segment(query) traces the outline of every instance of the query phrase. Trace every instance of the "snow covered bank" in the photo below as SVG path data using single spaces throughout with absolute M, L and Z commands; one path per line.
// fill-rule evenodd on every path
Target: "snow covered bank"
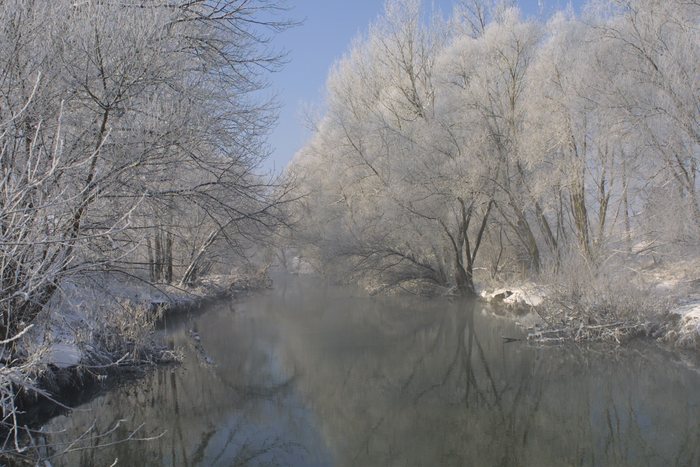
M 152 330 L 135 333 L 134 326 L 152 326 L 161 314 L 196 307 L 205 302 L 269 286 L 269 280 L 266 275 L 235 274 L 211 276 L 204 279 L 194 287 L 185 289 L 169 285 L 155 285 L 136 278 L 112 274 L 96 274 L 90 277 L 64 284 L 37 318 L 34 327 L 22 341 L 28 355 L 42 355 L 40 363 L 58 368 L 67 368 L 83 364 L 95 363 L 85 361 L 86 356 L 100 353 L 105 350 L 100 341 L 106 339 L 112 341 L 121 337 L 148 340 L 152 340 Z M 147 342 L 134 342 L 134 349 Z M 127 357 L 135 359 L 144 356 L 130 355 Z M 107 332 L 115 335 L 106 337 Z
M 618 342 L 635 336 L 644 335 L 657 339 L 677 347 L 700 349 L 700 259 L 686 258 L 679 261 L 662 264 L 655 263 L 642 265 L 632 262 L 628 263 L 628 271 L 582 278 L 574 276 L 568 281 L 560 277 L 558 282 L 545 285 L 528 283 L 485 290 L 479 294 L 485 301 L 504 304 L 520 318 L 525 315 L 532 317 L 523 326 L 530 329 L 532 340 L 544 342 L 572 340 L 576 341 L 603 340 Z
M 51 368 L 64 369 L 82 365 L 95 365 L 94 356 L 99 355 L 110 355 L 112 350 L 126 350 L 122 348 L 106 349 L 104 340 L 108 340 L 111 347 L 124 347 L 115 345 L 119 339 L 134 340 L 129 347 L 132 354 L 140 344 L 136 340 L 149 340 L 153 337 L 148 335 L 157 319 L 158 310 L 164 306 L 184 305 L 194 300 L 185 293 L 151 285 L 136 279 L 110 274 L 96 274 L 91 277 L 64 283 L 35 320 L 34 327 L 22 342 L 26 355 L 40 355 L 41 371 L 45 372 Z M 133 329 L 134 326 L 150 326 L 150 330 Z M 137 358 L 137 355 L 129 355 L 127 359 Z M 116 361 L 124 356 L 118 355 Z
M 650 271 L 651 280 L 655 283 L 655 293 L 667 296 L 671 298 L 667 311 L 662 316 L 663 321 L 657 334 L 664 341 L 677 347 L 700 350 L 700 258 L 689 257 L 677 262 L 656 268 Z
M 271 285 L 266 273 L 243 273 L 214 276 L 201 280 L 195 287 L 184 289 L 171 286 L 153 285 L 133 277 L 102 273 L 64 283 L 18 342 L 22 361 L 6 366 L 0 364 L 0 389 L 11 396 L 1 398 L 4 414 L 14 410 L 15 396 L 14 381 L 22 381 L 24 396 L 20 402 L 25 408 L 37 401 L 38 394 L 47 397 L 69 391 L 74 394 L 103 380 L 110 375 L 141 372 L 155 364 L 176 362 L 179 357 L 162 343 L 156 330 L 156 323 L 164 313 L 172 313 L 193 308 L 221 298 L 235 296 Z

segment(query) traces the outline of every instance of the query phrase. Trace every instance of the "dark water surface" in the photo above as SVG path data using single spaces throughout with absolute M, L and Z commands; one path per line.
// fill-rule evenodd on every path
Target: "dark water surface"
M 412 298 L 369 298 L 354 289 L 329 286 L 314 278 L 278 279 L 275 289 L 235 303 L 219 305 L 201 314 L 170 320 L 167 336 L 185 356 L 180 367 L 161 368 L 143 380 L 105 394 L 67 415 L 55 418 L 43 428 L 58 433 L 48 436 L 49 443 L 69 442 L 93 426 L 86 438 L 111 430 L 119 420 L 124 420 L 113 433 L 86 444 L 113 444 L 96 450 L 79 450 L 54 460 L 54 464 L 77 465 L 145 465 L 209 466 L 252 465 L 427 466 L 699 465 L 700 461 L 700 373 L 644 341 L 612 352 L 606 348 L 536 347 L 523 342 L 505 343 L 502 338 L 522 335 L 509 320 L 497 317 L 473 302 Z M 143 424 L 136 437 L 163 435 L 152 441 L 119 442 Z

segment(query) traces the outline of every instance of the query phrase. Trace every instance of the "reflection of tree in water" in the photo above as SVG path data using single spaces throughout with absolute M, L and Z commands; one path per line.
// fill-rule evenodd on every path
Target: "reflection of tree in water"
M 505 344 L 501 336 L 516 332 L 509 323 L 494 324 L 493 318 L 480 316 L 479 309 L 465 309 L 463 303 L 443 312 L 436 312 L 432 321 L 418 319 L 408 326 L 409 315 L 387 332 L 389 344 L 350 353 L 324 348 L 324 353 L 301 355 L 301 346 L 290 351 L 307 364 L 302 369 L 301 391 L 320 418 L 325 439 L 332 446 L 340 465 L 645 465 L 650 458 L 654 464 L 674 461 L 680 447 L 683 462 L 697 458 L 698 448 L 688 441 L 699 434 L 698 426 L 677 403 L 668 408 L 665 396 L 649 398 L 656 391 L 668 388 L 667 381 L 688 376 L 642 356 L 618 349 L 615 353 L 572 348 L 533 348 L 522 342 Z M 391 327 L 386 315 L 369 319 L 368 327 Z M 668 440 L 668 429 L 693 434 L 686 439 Z M 646 364 L 655 371 L 639 372 Z
M 468 310 L 455 316 L 455 327 L 442 333 L 442 338 L 453 329 L 452 336 L 457 341 L 452 359 L 445 369 L 444 375 L 439 382 L 417 393 L 416 404 L 432 391 L 436 391 L 450 384 L 457 393 L 463 387 L 462 403 L 465 416 L 469 418 L 471 412 L 487 411 L 488 426 L 481 426 L 481 435 L 488 440 L 488 450 L 503 457 L 498 464 L 516 463 L 517 459 L 517 440 L 527 440 L 528 422 L 516 427 L 517 416 L 515 412 L 522 408 L 522 397 L 527 391 L 531 378 L 522 377 L 517 381 L 506 379 L 503 385 L 496 381 L 482 345 L 475 329 L 474 317 L 475 307 L 471 306 Z M 534 394 L 535 402 L 532 406 L 535 410 L 541 397 L 541 391 Z M 514 389 L 512 399 L 508 400 L 505 396 Z
M 636 353 L 628 348 L 614 352 L 565 347 L 539 348 L 520 342 L 505 344 L 501 336 L 517 336 L 513 323 L 484 315 L 476 304 L 435 300 L 377 300 L 335 295 L 322 288 L 296 288 L 290 285 L 283 297 L 260 302 L 249 316 L 224 310 L 183 325 L 174 337 L 187 351 L 183 369 L 158 371 L 137 387 L 126 388 L 95 401 L 92 412 L 74 412 L 72 426 L 88 426 L 97 415 L 97 427 L 104 431 L 127 413 L 130 417 L 120 436 L 144 420 L 144 436 L 169 431 L 157 441 L 113 446 L 107 451 L 84 451 L 67 458 L 66 465 L 108 465 L 118 456 L 121 465 L 291 465 L 697 465 L 700 458 L 698 444 L 700 395 L 689 389 L 700 385 L 700 376 L 668 363 L 669 357 L 658 352 Z M 215 365 L 204 365 L 188 331 L 195 330 Z M 66 423 L 65 418 L 52 424 L 54 428 Z
M 206 427 L 182 415 L 178 408 L 183 394 L 177 387 L 176 379 L 172 377 L 173 389 L 166 397 L 176 405 L 172 417 L 162 413 L 152 414 L 148 406 L 134 407 L 134 414 L 145 414 L 122 422 L 116 430 L 111 430 L 120 420 L 98 416 L 88 441 L 75 444 L 66 455 L 53 459 L 56 454 L 60 454 L 73 434 L 48 436 L 43 441 L 47 446 L 43 454 L 52 459 L 53 465 L 79 465 L 83 466 L 110 465 L 116 458 L 124 465 L 218 465 L 285 465 L 284 457 L 295 451 L 305 449 L 297 443 L 290 442 L 279 436 L 258 436 L 250 431 L 251 419 L 256 415 L 245 413 L 249 409 L 242 405 L 234 421 L 210 420 Z M 146 430 L 137 438 L 162 434 L 146 442 L 129 441 L 132 430 L 138 420 L 157 419 L 160 425 Z M 277 388 L 268 387 L 261 391 L 257 389 L 247 392 L 245 398 L 249 404 L 256 404 L 251 398 L 260 397 L 272 401 L 287 389 L 283 387 Z M 74 413 L 79 424 L 82 417 Z M 90 417 L 98 414 L 94 411 L 90 411 Z M 130 405 L 135 405 L 133 399 L 129 399 Z
M 515 371 L 505 377 L 494 373 L 489 357 L 497 359 L 496 366 L 501 370 L 523 366 L 521 361 L 507 363 L 508 356 L 504 349 L 485 349 L 476 328 L 474 303 L 469 303 L 467 309 L 454 313 L 442 313 L 434 323 L 437 327 L 428 333 L 421 329 L 414 338 L 422 342 L 413 348 L 425 350 L 413 356 L 413 362 L 397 383 L 415 411 L 415 423 L 424 423 L 429 420 L 435 425 L 424 427 L 423 431 L 434 431 L 445 435 L 441 462 L 459 464 L 477 462 L 486 465 L 516 465 L 520 457 L 520 447 L 527 443 L 531 421 L 540 403 L 542 391 L 532 386 L 536 383 L 529 371 Z M 444 418 L 431 416 L 421 410 L 422 405 L 430 407 L 442 401 L 447 403 L 449 413 Z M 385 423 L 390 431 L 392 414 L 387 414 L 368 430 L 368 436 L 376 436 L 380 426 Z M 367 439 L 357 447 L 364 451 L 371 441 Z M 403 448 L 388 446 L 388 450 L 397 453 L 402 452 Z M 399 455 L 402 461 L 396 463 L 410 462 L 412 457 Z
M 218 366 L 192 364 L 185 363 L 186 369 L 158 370 L 139 385 L 108 394 L 89 404 L 87 410 L 74 411 L 70 419 L 64 417 L 54 420 L 50 427 L 60 427 L 69 420 L 73 427 L 88 426 L 96 418 L 92 436 L 100 439 L 94 446 L 126 439 L 129 430 L 143 422 L 142 436 L 164 433 L 157 439 L 144 443 L 132 442 L 112 445 L 105 449 L 93 449 L 70 453 L 53 461 L 55 465 L 110 465 L 117 457 L 120 465 L 285 465 L 291 460 L 306 457 L 305 447 L 288 436 L 284 425 L 276 426 L 280 408 L 288 410 L 287 417 L 290 423 L 299 422 L 299 414 L 294 412 L 295 405 L 289 403 L 295 378 L 294 374 L 284 375 L 284 379 L 277 380 L 275 375 L 250 374 L 252 368 L 269 365 L 254 348 L 254 340 L 238 339 L 235 358 L 223 359 Z M 190 363 L 200 357 L 184 326 L 176 338 Z M 48 437 L 46 442 L 53 445 L 74 436 L 75 431 L 70 429 L 65 433 Z M 126 414 L 129 419 L 107 437 L 99 437 L 101 433 L 107 432 Z M 54 453 L 61 451 L 55 447 Z

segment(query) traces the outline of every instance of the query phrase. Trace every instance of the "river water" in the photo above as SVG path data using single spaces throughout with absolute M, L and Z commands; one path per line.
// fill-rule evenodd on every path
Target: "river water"
M 279 278 L 274 289 L 237 301 L 214 306 L 203 312 L 169 319 L 165 338 L 184 354 L 183 365 L 158 369 L 145 378 L 117 388 L 44 425 L 52 452 L 72 451 L 51 461 L 56 465 L 150 465 L 205 466 L 251 465 L 428 466 L 699 465 L 700 457 L 700 373 L 667 352 L 643 341 L 622 348 L 557 346 L 539 347 L 520 341 L 508 343 L 502 338 L 523 336 L 510 320 L 496 316 L 481 304 L 466 301 L 410 297 L 370 298 L 356 289 L 326 285 L 318 278 Z M 125 440 L 131 438 L 157 437 L 149 441 Z M 83 440 L 71 446 L 65 444 L 82 436 Z M 94 450 L 82 447 L 104 445 Z

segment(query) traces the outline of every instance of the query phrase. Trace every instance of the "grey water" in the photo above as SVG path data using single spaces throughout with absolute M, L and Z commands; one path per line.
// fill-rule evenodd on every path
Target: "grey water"
M 355 289 L 330 285 L 314 277 L 279 278 L 272 290 L 167 321 L 165 338 L 184 355 L 183 365 L 159 368 L 141 380 L 115 388 L 67 414 L 53 419 L 44 426 L 49 452 L 62 455 L 52 459 L 53 465 L 97 465 L 250 466 L 431 466 L 700 465 L 700 373 L 670 353 L 644 340 L 617 349 L 606 346 L 534 346 L 525 341 L 507 342 L 504 338 L 524 337 L 511 319 L 497 316 L 499 310 L 472 301 L 411 297 L 372 298 Z

